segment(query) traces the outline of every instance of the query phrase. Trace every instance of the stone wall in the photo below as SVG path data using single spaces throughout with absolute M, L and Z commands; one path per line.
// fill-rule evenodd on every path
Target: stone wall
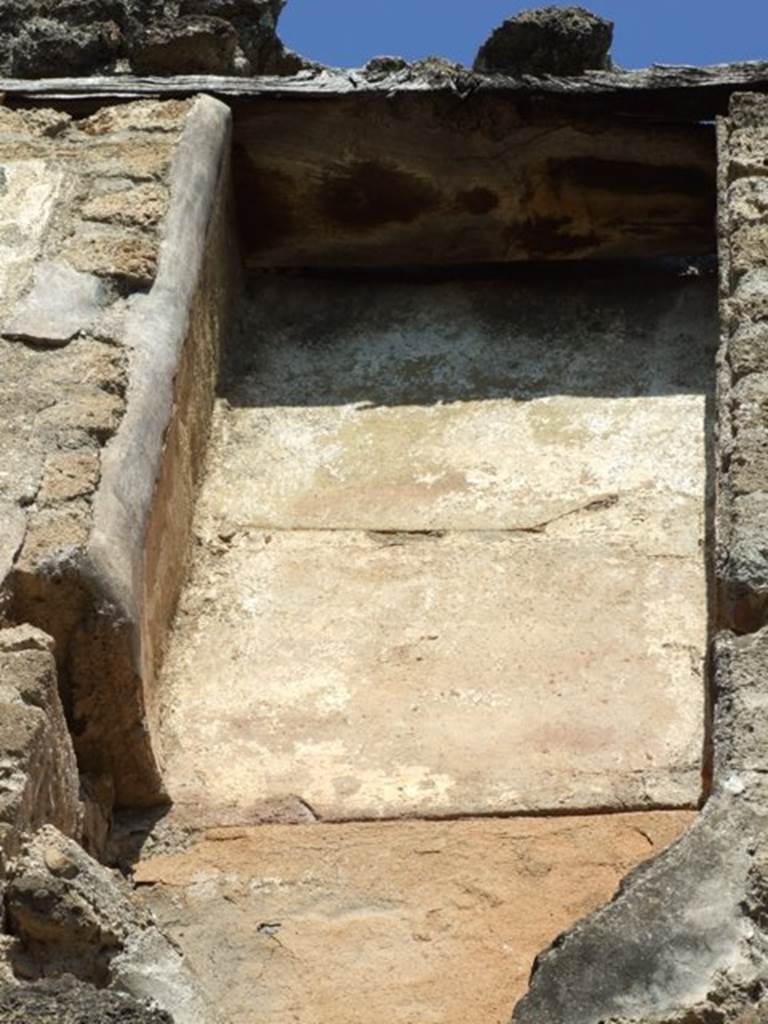
M 225 332 L 232 267 L 228 255 L 227 110 L 212 100 L 142 103 L 106 109 L 80 122 L 48 110 L 24 115 L 3 110 L 0 120 L 0 158 L 4 158 L 6 241 L 11 251 L 0 296 L 0 345 L 5 373 L 0 390 L 0 447 L 3 457 L 0 500 L 7 526 L 0 548 L 6 620 L 40 626 L 54 638 L 63 696 L 81 770 L 107 815 L 114 801 L 135 805 L 163 799 L 147 718 L 152 676 L 183 572 L 187 533 L 217 370 L 219 338 Z M 175 488 L 171 514 L 167 500 L 169 486 Z
M 128 889 L 87 855 L 103 857 L 114 804 L 156 804 L 165 798 L 152 742 L 153 680 L 184 572 L 192 511 L 207 435 L 219 358 L 236 280 L 229 191 L 229 111 L 215 100 L 201 99 L 111 106 L 81 120 L 49 110 L 22 113 L 0 109 L 0 244 L 5 250 L 0 280 L 0 514 L 0 713 L 0 882 L 7 935 L 0 935 L 0 1013 L 6 1019 L 39 1020 L 93 1006 L 93 985 L 114 987 L 135 997 L 107 997 L 104 1020 L 170 1021 L 158 1002 L 180 1022 L 214 1021 L 177 954 L 148 919 L 132 907 Z M 17 979 L 72 973 L 85 984 L 18 988 Z
M 162 75 L 198 73 L 248 75 L 253 74 L 292 74 L 305 64 L 300 58 L 285 49 L 276 34 L 276 24 L 286 0 L 82 0 L 11 0 L 0 11 L 0 75 L 22 78 L 40 78 L 105 72 L 127 72 Z
M 720 492 L 718 564 L 722 591 L 720 606 L 723 626 L 739 633 L 752 633 L 768 622 L 768 557 L 764 538 L 768 520 L 768 446 L 766 442 L 766 417 L 768 413 L 768 209 L 768 101 L 763 97 L 748 94 L 734 97 L 729 124 L 722 126 L 722 145 L 728 157 L 721 164 L 721 231 L 725 242 L 721 251 L 724 345 L 721 372 L 721 437 L 723 485 Z

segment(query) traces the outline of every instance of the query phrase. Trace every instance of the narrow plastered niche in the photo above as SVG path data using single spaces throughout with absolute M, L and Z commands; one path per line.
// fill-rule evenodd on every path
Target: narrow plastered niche
M 251 280 L 215 416 L 206 479 L 197 507 L 197 546 L 166 660 L 163 682 L 165 778 L 176 806 L 237 808 L 247 821 L 263 802 L 297 800 L 325 820 L 697 806 L 700 796 L 705 703 L 707 452 L 716 341 L 716 277 L 629 267 L 508 271 L 497 278 L 424 282 L 334 279 Z
M 249 277 L 222 375 L 194 528 L 196 542 L 159 683 L 163 768 L 177 827 L 210 828 L 188 851 L 147 857 L 136 867 L 150 903 L 235 1023 L 249 1021 L 251 1000 L 260 1000 L 266 1019 L 366 1020 L 504 1021 L 522 994 L 535 954 L 574 920 L 607 899 L 624 873 L 685 832 L 703 795 L 708 613 L 707 542 L 711 513 L 711 420 L 717 335 L 717 275 L 674 263 L 516 268 L 482 274 Z M 215 953 L 227 941 L 235 945 L 224 971 Z
M 454 557 L 447 572 L 435 571 L 429 609 L 440 608 L 440 598 L 447 594 L 447 607 L 464 623 L 468 602 L 459 600 L 467 590 L 452 585 L 463 578 L 475 550 L 502 535 L 511 548 L 557 539 L 569 555 L 593 552 L 617 531 L 625 548 L 661 561 L 691 562 L 693 535 L 698 545 L 705 537 L 701 526 L 706 500 L 705 472 L 688 489 L 680 486 L 686 465 L 705 465 L 693 452 L 699 442 L 704 452 L 706 395 L 711 389 L 704 358 L 694 360 L 690 353 L 706 351 L 706 307 L 711 301 L 711 281 L 680 278 L 668 267 L 661 275 L 669 289 L 645 275 L 630 276 L 627 290 L 592 267 L 575 273 L 593 274 L 607 300 L 589 324 L 593 340 L 611 339 L 636 377 L 631 394 L 624 394 L 610 375 L 589 363 L 589 344 L 574 348 L 570 329 L 582 319 L 577 310 L 569 316 L 567 276 L 550 266 L 543 285 L 508 274 L 499 298 L 497 281 L 462 281 L 459 288 L 448 280 L 427 286 L 404 280 L 353 288 L 364 307 L 355 309 L 355 299 L 343 295 L 344 281 L 249 281 L 239 329 L 234 341 L 232 375 L 225 378 L 215 414 L 208 475 L 198 502 L 195 551 L 176 626 L 180 645 L 197 642 L 194 620 L 214 622 L 223 638 L 230 627 L 225 613 L 217 624 L 215 616 L 232 608 L 257 620 L 264 619 L 264 593 L 275 593 L 287 578 L 292 593 L 305 591 L 298 616 L 290 603 L 277 603 L 289 645 L 300 653 L 309 631 L 319 626 L 327 638 L 326 617 L 338 568 L 335 552 L 352 542 L 362 554 L 348 605 L 340 608 L 332 625 L 351 641 L 352 660 L 328 643 L 319 649 L 327 675 L 298 693 L 287 685 L 274 688 L 292 697 L 279 708 L 273 738 L 283 717 L 299 731 L 320 729 L 326 719 L 342 718 L 346 701 L 355 703 L 346 679 L 363 683 L 365 662 L 383 663 L 375 656 L 384 649 L 416 679 L 427 658 L 418 646 L 440 643 L 441 635 L 428 621 L 415 639 L 408 634 L 409 609 L 426 606 L 414 588 L 400 588 L 401 601 L 394 609 L 408 619 L 402 631 L 388 601 L 385 615 L 360 615 L 360 609 L 377 611 L 374 598 L 385 588 L 371 584 L 370 570 L 414 558 L 422 580 L 446 548 Z M 175 717 L 175 690 L 174 665 L 192 669 L 174 651 L 174 635 L 160 688 L 152 690 L 153 711 L 166 759 L 164 779 L 178 804 L 147 844 L 135 874 L 158 917 L 179 942 L 209 997 L 225 1006 L 231 1019 L 248 1020 L 257 999 L 260 1014 L 278 1019 L 305 1000 L 306 1014 L 321 1021 L 363 1012 L 366 1020 L 392 1019 L 392 998 L 402 999 L 398 1012 L 445 1021 L 449 1012 L 503 1021 L 525 986 L 524 974 L 532 954 L 578 917 L 604 904 L 625 872 L 680 835 L 695 816 L 692 809 L 703 793 L 697 776 L 702 758 L 680 772 L 669 770 L 682 746 L 668 745 L 657 756 L 672 755 L 660 772 L 641 768 L 642 785 L 630 801 L 621 787 L 606 795 L 600 773 L 577 780 L 578 798 L 567 806 L 554 806 L 558 785 L 529 789 L 546 797 L 543 808 L 480 809 L 470 787 L 465 787 L 453 809 L 440 801 L 470 764 L 480 784 L 484 776 L 482 758 L 493 745 L 471 750 L 464 766 L 447 756 L 478 733 L 458 721 L 450 736 L 421 746 L 427 765 L 410 759 L 394 786 L 380 786 L 382 773 L 399 771 L 398 753 L 385 742 L 407 739 L 412 720 L 401 714 L 402 730 L 393 737 L 374 721 L 368 734 L 364 716 L 343 725 L 358 738 L 359 752 L 370 755 L 364 787 L 351 771 L 341 775 L 337 769 L 357 766 L 341 745 L 319 751 L 327 757 L 309 757 L 292 777 L 268 747 L 245 765 L 245 779 L 231 796 L 205 736 L 204 699 L 198 765 L 186 764 Z M 734 105 L 734 122 L 723 125 L 721 165 L 723 300 L 725 343 L 720 362 L 718 432 L 712 466 L 718 501 L 718 598 L 714 626 L 720 630 L 715 648 L 714 791 L 703 812 L 681 842 L 627 880 L 617 898 L 570 931 L 539 961 L 530 991 L 515 1012 L 515 1019 L 536 1022 L 629 1020 L 640 1021 L 738 1020 L 745 1003 L 758 1004 L 762 997 L 761 941 L 764 876 L 759 838 L 762 826 L 759 735 L 754 739 L 763 704 L 760 682 L 764 674 L 761 627 L 764 603 L 759 544 L 762 511 L 760 419 L 761 403 L 763 284 L 755 254 L 761 230 L 759 126 L 765 122 L 765 104 L 748 96 Z M 522 408 L 520 420 L 502 439 L 521 453 L 531 438 L 545 446 L 555 433 L 567 445 L 575 422 L 586 447 L 603 438 L 606 457 L 612 453 L 608 438 L 626 436 L 605 429 L 607 409 L 586 409 L 585 422 L 556 404 L 576 400 L 583 402 L 631 402 L 653 436 L 654 414 L 644 404 L 660 402 L 666 426 L 655 435 L 668 441 L 670 421 L 696 415 L 698 442 L 689 431 L 666 464 L 654 451 L 654 480 L 665 480 L 661 466 L 674 466 L 674 484 L 662 497 L 674 496 L 674 514 L 665 519 L 665 502 L 653 505 L 663 527 L 654 532 L 652 517 L 616 518 L 638 481 L 623 482 L 620 470 L 644 465 L 639 450 L 624 464 L 615 452 L 613 481 L 623 483 L 592 496 L 595 481 L 579 478 L 570 485 L 584 501 L 535 521 L 517 519 L 484 527 L 475 517 L 472 492 L 485 491 L 484 513 L 492 519 L 499 502 L 515 490 L 513 476 L 493 445 L 483 449 L 483 474 L 470 478 L 466 469 L 477 449 L 494 435 L 494 406 Z M 387 525 L 372 523 L 365 495 L 378 466 L 375 453 L 414 411 L 408 427 L 412 460 L 394 461 L 386 483 Z M 530 333 L 508 329 L 526 308 L 542 310 L 542 291 L 555 281 L 558 307 L 538 323 L 554 354 L 541 373 L 528 357 L 510 368 L 508 349 L 529 352 Z M 237 639 L 210 667 L 244 708 L 247 687 L 240 693 L 235 687 L 265 671 L 255 650 L 238 649 Z M 457 437 L 466 426 L 465 414 L 478 415 L 475 443 L 468 455 L 457 442 L 455 461 L 442 465 L 431 445 L 434 435 L 457 426 L 443 419 L 446 408 L 458 414 Z M 462 674 L 471 674 L 476 701 L 470 702 L 470 713 L 483 713 L 483 688 L 497 667 L 482 659 L 502 632 L 500 628 Z M 245 485 L 226 494 L 237 468 L 230 459 L 236 449 L 251 452 L 255 465 L 244 477 L 261 476 L 265 485 L 257 497 Z M 319 551 L 327 534 L 334 534 L 331 556 L 318 554 L 319 569 L 308 579 L 306 551 L 286 551 L 300 534 L 312 534 Z M 251 734 L 249 721 L 231 722 L 217 752 L 236 776 L 248 759 L 227 753 L 225 742 Z M 542 601 L 531 621 L 537 626 L 553 610 L 558 629 L 577 604 L 575 587 L 566 608 Z M 314 958 L 318 948 L 334 949 L 340 979 L 356 979 L 358 992 L 339 988 L 338 979 Z M 562 486 L 547 495 L 544 477 L 538 494 L 507 503 L 515 511 L 562 499 Z M 479 367 L 478 339 L 482 355 L 503 355 L 498 388 Z M 354 643 L 373 618 L 381 629 L 381 647 L 362 651 Z M 505 571 L 504 557 L 487 558 L 488 573 L 519 581 L 526 573 Z M 695 340 L 682 328 L 676 332 L 687 358 L 674 358 L 676 314 L 686 324 L 699 324 Z M 220 162 L 216 159 L 216 175 L 196 179 L 207 204 L 216 192 Z M 409 311 L 409 335 L 392 326 L 391 308 Z M 663 639 L 653 655 L 678 663 L 680 651 Z M 705 552 L 698 547 L 699 595 L 705 610 Z M 240 568 L 252 586 L 244 602 L 238 587 L 228 589 L 228 577 L 239 580 Z M 360 350 L 359 340 L 374 338 L 374 360 L 350 358 Z M 347 336 L 338 326 L 339 308 L 361 327 Z M 203 105 L 218 138 L 221 145 L 221 110 Z M 649 337 L 659 358 L 651 373 L 642 358 Z M 300 462 L 313 468 L 312 477 L 303 481 L 287 470 Z M 478 964 L 488 972 L 482 1007 L 477 998 Z M 402 877 L 391 870 L 390 851 L 397 851 L 406 868 Z M 551 781 L 551 765 L 533 767 L 534 781 Z M 282 313 L 287 299 L 304 314 L 299 323 Z M 693 521 L 683 512 L 698 487 L 699 497 Z M 10 653 L 26 652 L 32 641 L 11 639 Z M 404 634 L 407 642 L 398 646 L 388 641 L 387 628 Z M 388 586 L 401 584 L 404 576 L 393 570 L 383 576 Z M 693 643 L 687 643 L 689 679 L 695 679 Z M 161 487 L 156 523 L 170 506 Z M 444 778 L 441 791 L 428 758 L 433 756 Z M 590 388 L 579 387 L 579 368 L 589 369 Z M 242 959 L 224 953 L 233 934 Z M 704 701 L 700 691 L 698 742 L 702 742 Z M 206 279 L 202 264 L 192 264 L 195 284 Z M 514 800 L 529 801 L 524 785 L 515 784 Z M 646 593 L 640 571 L 630 597 Z M 648 621 L 642 617 L 626 620 L 641 634 Z M 282 649 L 269 652 L 278 676 Z M 163 529 L 157 528 L 154 553 L 162 552 Z M 217 312 L 208 322 L 216 339 L 220 323 Z M 449 699 L 465 698 L 468 691 L 453 687 Z M 200 255 L 200 235 L 185 242 Z M 185 317 L 180 316 L 175 337 L 184 338 Z M 625 325 L 647 322 L 650 328 L 639 333 Z M 509 906 L 518 907 L 524 930 L 509 912 Z M 316 588 L 330 579 L 328 601 Z M 614 599 L 611 613 L 632 611 Z M 391 978 L 394 973 L 405 980 L 394 993 Z M 569 322 L 569 332 L 552 328 L 560 319 Z M 187 211 L 196 209 L 193 196 L 186 190 Z M 468 609 L 480 619 L 482 599 Z M 229 676 L 232 656 L 244 658 Z M 270 486 L 270 471 L 282 481 L 283 486 Z M 187 293 L 182 304 L 194 309 L 193 295 Z M 443 472 L 449 487 L 434 487 Z M 18 885 L 13 898 L 23 900 L 24 886 Z M 648 590 L 648 606 L 655 606 L 655 590 Z M 278 768 L 272 776 L 262 770 L 265 763 Z M 675 290 L 689 298 L 670 301 Z M 200 577 L 207 582 L 205 591 L 196 590 Z M 360 948 L 370 950 L 370 960 L 360 957 Z M 515 665 L 523 678 L 525 658 Z M 381 721 L 392 722 L 385 705 Z M 402 509 L 417 516 L 405 522 Z M 542 562 L 553 556 L 541 547 Z M 620 577 L 610 595 L 620 594 Z M 540 415 L 549 402 L 552 416 Z M 498 310 L 505 330 L 498 331 Z M 335 372 L 322 374 L 329 362 Z M 333 773 L 330 786 L 322 774 Z M 282 821 L 307 823 L 287 827 Z M 698 533 L 687 528 L 695 519 Z M 594 379 L 603 385 L 595 395 Z M 385 975 L 379 982 L 373 966 Z M 280 402 L 263 393 L 265 386 Z M 319 792 L 307 798 L 311 785 Z M 301 715 L 293 714 L 301 699 Z M 706 628 L 706 610 L 699 621 Z M 131 497 L 122 492 L 127 508 Z

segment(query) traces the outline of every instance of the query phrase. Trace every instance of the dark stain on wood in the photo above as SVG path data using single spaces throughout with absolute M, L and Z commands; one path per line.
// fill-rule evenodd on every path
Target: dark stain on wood
M 489 188 L 481 187 L 475 187 L 470 189 L 459 192 L 456 197 L 456 208 L 476 216 L 486 215 L 499 206 L 500 201 L 498 195 Z
M 338 170 L 327 172 L 321 184 L 318 197 L 321 211 L 328 221 L 354 231 L 369 232 L 391 224 L 407 224 L 435 210 L 441 203 L 441 193 L 427 180 L 387 163 L 373 160 L 360 160 Z
M 296 199 L 293 178 L 273 168 L 258 165 L 243 147 L 235 145 L 233 152 L 233 179 L 236 202 L 238 223 L 247 249 L 254 251 L 274 248 L 294 234 L 296 227 L 295 205 Z
M 531 258 L 560 258 L 572 256 L 580 252 L 588 252 L 596 248 L 602 240 L 594 233 L 578 233 L 567 230 L 572 223 L 568 217 L 554 217 L 539 216 L 525 221 L 509 224 L 504 233 L 507 250 L 527 253 Z
M 570 185 L 580 189 L 596 190 L 635 195 L 674 194 L 714 197 L 716 186 L 714 166 L 710 172 L 700 167 L 669 165 L 602 159 L 598 157 L 585 156 L 561 160 L 550 160 L 548 166 L 549 175 L 555 183 Z

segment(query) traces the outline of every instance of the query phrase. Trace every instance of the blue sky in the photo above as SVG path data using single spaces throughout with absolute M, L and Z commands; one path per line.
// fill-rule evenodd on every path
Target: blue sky
M 287 45 L 310 58 L 338 66 L 359 66 L 374 55 L 395 54 L 411 59 L 437 54 L 470 65 L 480 43 L 500 21 L 536 4 L 494 0 L 289 0 L 280 22 L 280 33 Z M 702 64 L 751 59 L 768 60 L 768 0 L 587 0 L 583 5 L 615 21 L 614 60 L 623 67 L 642 67 L 654 62 Z

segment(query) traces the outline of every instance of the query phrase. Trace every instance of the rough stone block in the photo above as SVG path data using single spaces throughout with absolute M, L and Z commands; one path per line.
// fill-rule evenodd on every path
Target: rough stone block
M 161 179 L 167 174 L 172 163 L 174 149 L 173 142 L 165 133 L 158 138 L 149 141 L 145 138 L 137 140 L 132 144 L 129 151 L 116 152 L 108 149 L 95 149 L 89 155 L 93 171 L 107 181 L 111 178 L 119 181 L 148 182 Z
M 768 771 L 768 751 L 765 740 L 768 730 L 768 689 L 765 684 L 768 674 L 768 627 L 741 637 L 726 633 L 719 634 L 714 647 L 717 746 L 716 751 L 716 769 L 721 778 L 733 774 Z M 768 518 L 768 505 L 763 501 L 761 512 L 763 525 Z M 768 538 L 764 541 L 763 564 L 768 550 Z
M 84 18 L 82 22 L 74 24 L 48 18 L 33 17 L 18 26 L 20 30 L 13 47 L 10 70 L 13 77 L 28 78 L 60 77 L 65 69 L 67 73 L 72 75 L 92 73 L 97 70 L 107 70 L 117 57 L 123 43 L 122 34 L 118 26 L 112 21 L 89 22 Z M 33 9 L 32 14 L 39 13 Z
M 762 94 L 753 92 L 735 92 L 730 99 L 729 113 L 730 123 L 736 127 L 763 128 L 768 124 L 768 97 Z M 732 151 L 729 151 L 728 156 L 732 156 Z
M 728 171 L 730 181 L 745 176 L 763 176 L 768 174 L 768 124 L 763 122 L 753 127 L 745 128 L 737 128 L 731 132 Z
M 103 107 L 89 117 L 79 122 L 80 130 L 89 135 L 100 137 L 120 132 L 143 132 L 147 131 L 178 136 L 184 117 L 189 113 L 194 101 L 186 99 L 171 99 L 169 100 L 145 100 L 123 105 Z
M 768 372 L 768 323 L 751 323 L 747 322 L 738 327 L 728 345 L 728 357 L 734 376 L 737 380 L 747 374 L 758 372 Z
M 65 256 L 76 269 L 91 274 L 112 279 L 132 289 L 147 290 L 156 277 L 159 248 L 158 240 L 138 232 L 130 233 L 126 231 L 78 237 L 65 251 Z
M 99 475 L 99 458 L 97 453 L 92 451 L 59 451 L 51 454 L 45 460 L 40 490 L 37 497 L 38 504 L 43 507 L 70 501 L 92 494 L 97 486 Z
M 768 427 L 768 372 L 756 372 L 745 376 L 734 385 L 730 393 L 731 416 L 733 428 L 737 441 L 742 434 L 750 435 L 752 432 L 764 430 Z
M 758 425 L 751 429 L 743 428 L 737 439 L 733 441 L 727 454 L 727 460 L 729 475 L 729 488 L 734 496 L 751 494 L 755 492 L 768 490 L 768 435 L 763 427 Z
M 768 319 L 768 272 L 763 266 L 747 270 L 739 280 L 729 297 L 725 299 L 724 310 L 727 327 L 732 331 L 736 331 L 748 321 L 764 321 Z
M 24 158 L 13 159 L 9 153 L 3 161 L 0 177 L 0 290 L 5 314 L 21 296 L 29 281 L 34 265 L 49 237 L 54 213 L 61 202 L 64 177 L 62 169 L 39 157 L 28 150 L 21 154 Z M 29 135 L 24 142 L 29 148 Z
M 132 929 L 147 925 L 129 900 L 130 889 L 126 883 L 90 858 L 78 844 L 67 840 L 54 829 L 49 827 L 40 830 L 13 863 L 6 893 L 8 913 L 16 934 L 33 955 L 58 961 L 60 967 L 69 967 L 74 974 L 87 980 L 103 984 L 108 977 L 108 960 L 125 945 Z
M 764 221 L 768 216 L 768 178 L 740 178 L 728 187 L 727 200 L 728 214 L 731 225 L 738 224 L 744 222 L 750 223 Z
M 79 835 L 80 815 L 78 774 L 73 750 L 60 701 L 51 639 L 28 625 L 0 631 L 0 762 L 3 768 L 4 785 L 0 801 L 0 821 L 12 825 L 12 832 L 7 835 L 6 855 L 13 854 L 21 836 L 47 823 L 54 824 L 67 835 Z
M 726 626 L 740 632 L 747 632 L 761 625 L 765 621 L 768 602 L 768 493 L 761 491 L 734 497 L 731 512 L 732 517 L 721 578 L 724 599 L 722 611 Z
M 59 582 L 66 572 L 73 569 L 79 555 L 88 539 L 90 522 L 84 503 L 70 502 L 62 508 L 42 508 L 28 525 L 22 546 L 15 563 L 15 581 L 17 592 L 24 584 L 24 575 L 39 575 L 49 580 Z
M 84 205 L 82 211 L 83 219 L 117 225 L 142 228 L 158 226 L 167 211 L 168 199 L 167 190 L 156 183 L 147 183 L 116 191 L 111 191 L 92 196 Z
M 733 452 L 730 462 L 730 475 L 732 492 L 736 496 L 745 496 L 765 489 L 768 484 L 768 444 L 764 441 L 756 439 L 752 445 L 742 445 Z
M 749 223 L 738 228 L 731 234 L 731 264 L 733 271 L 737 274 L 743 274 L 757 267 L 763 267 L 768 265 L 768 224 L 758 223 Z
M 500 25 L 481 47 L 474 62 L 474 70 L 484 72 L 501 72 L 512 75 L 578 75 L 589 69 L 605 69 L 611 67 L 609 53 L 613 37 L 613 23 L 597 16 L 581 7 L 544 7 L 525 11 Z
M 121 395 L 111 393 L 100 388 L 86 385 L 77 389 L 72 389 L 55 404 L 40 414 L 38 421 L 38 429 L 47 431 L 62 443 L 72 431 L 81 431 L 84 435 L 102 443 L 106 442 L 115 432 L 122 418 L 125 408 L 125 402 Z
M 133 72 L 160 74 L 291 74 L 305 63 L 286 51 L 276 34 L 276 25 L 284 0 L 81 0 L 15 0 L 0 8 L 0 74 L 8 77 L 43 78 L 111 72 L 125 67 L 131 61 Z
M 227 74 L 232 70 L 238 39 L 234 26 L 220 18 L 200 16 L 158 21 L 149 25 L 138 33 L 132 44 L 131 61 L 133 69 L 138 74 L 154 75 L 175 74 Z

